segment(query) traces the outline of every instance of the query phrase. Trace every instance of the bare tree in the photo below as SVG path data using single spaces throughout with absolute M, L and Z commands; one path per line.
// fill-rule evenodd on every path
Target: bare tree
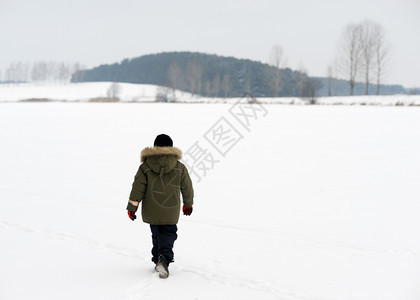
M 197 94 L 201 95 L 202 89 L 202 80 L 203 68 L 201 64 L 197 63 L 196 63 L 193 69 L 193 73 L 196 80 L 196 88 Z
M 224 96 L 226 99 L 229 95 L 230 89 L 230 77 L 229 73 L 226 73 L 223 75 L 222 86 L 224 92 Z
M 328 96 L 332 96 L 332 90 L 334 79 L 333 70 L 331 65 L 329 65 L 327 69 L 327 76 L 328 92 Z
M 201 84 L 203 70 L 201 65 L 195 61 L 189 61 L 187 65 L 187 68 L 185 76 L 186 82 L 191 93 L 192 95 L 196 94 L 194 93 L 201 94 Z
M 158 86 L 156 93 L 156 102 L 169 102 L 170 100 L 169 96 L 170 94 L 170 88 L 166 86 Z
M 170 86 L 172 89 L 173 94 L 175 94 L 175 90 L 181 88 L 182 82 L 182 77 L 183 73 L 181 67 L 175 62 L 170 65 L 168 71 L 168 78 L 170 85 Z
M 338 75 L 339 73 L 337 65 L 338 65 L 337 63 L 337 59 L 335 59 L 335 61 L 333 69 L 334 78 L 338 79 L 339 75 Z M 339 81 L 335 80 L 332 82 L 334 83 L 333 86 L 333 95 L 336 96 L 338 95 L 338 82 Z
M 362 55 L 360 39 L 361 33 L 361 28 L 360 24 L 349 23 L 345 28 L 341 36 L 339 43 L 338 49 L 339 67 L 340 71 L 349 82 L 350 88 L 350 95 L 354 95 L 354 89 L 357 77 L 360 71 L 361 55 Z
M 374 50 L 375 54 L 376 66 L 376 95 L 380 95 L 380 87 L 387 67 L 389 63 L 390 55 L 390 45 L 386 42 L 385 35 L 385 31 L 383 27 L 379 24 L 375 24 L 374 31 L 375 48 Z
M 318 79 L 310 77 L 309 77 L 303 64 L 300 64 L 299 70 L 298 81 L 299 96 L 303 99 L 307 101 L 311 104 L 315 104 L 316 103 L 316 99 L 318 95 L 318 91 L 322 88 L 322 82 Z
M 15 69 L 15 82 L 21 82 L 23 77 L 24 77 L 23 63 L 22 62 L 18 62 L 17 64 L 16 62 Z
M 16 74 L 15 76 L 16 71 L 15 64 L 13 63 L 9 65 L 10 66 L 6 69 L 5 76 L 5 81 L 11 82 L 15 82 L 16 78 Z
M 58 70 L 57 63 L 53 61 L 49 61 L 47 64 L 47 80 L 51 82 L 53 82 L 57 80 L 58 76 Z
M 107 91 L 107 97 L 111 99 L 119 99 L 119 97 L 121 90 L 121 85 L 119 83 L 115 82 L 113 82 L 109 87 Z
M 281 76 L 280 68 L 283 66 L 284 62 L 284 52 L 281 46 L 279 45 L 274 45 L 270 53 L 269 61 L 271 65 L 275 68 L 274 87 L 274 96 L 278 98 L 280 88 Z
M 30 68 L 31 70 L 30 64 L 26 62 L 27 63 L 23 63 L 22 70 L 22 76 L 21 80 L 25 82 L 29 82 L 30 80 Z
M 221 75 L 217 74 L 216 75 L 213 79 L 212 83 L 213 93 L 214 97 L 218 97 L 220 90 L 220 76 Z
M 316 103 L 316 99 L 318 96 L 318 92 L 322 87 L 323 86 L 320 80 L 307 76 L 304 83 L 304 88 L 303 97 L 309 99 L 310 104 L 314 104 Z
M 58 80 L 62 83 L 63 83 L 67 82 L 70 78 L 71 73 L 68 65 L 64 63 L 60 63 L 58 66 L 58 71 L 57 77 L 58 75 Z
M 18 63 L 11 63 L 5 73 L 5 80 L 14 83 L 24 82 L 27 81 L 27 69 L 28 65 L 21 62 L 16 62 Z
M 252 88 L 251 79 L 249 75 L 248 75 L 245 82 L 245 92 L 251 94 L 252 94 Z
M 37 62 L 33 64 L 31 73 L 31 77 L 32 81 L 38 82 L 41 81 L 46 81 L 47 77 L 48 69 L 47 63 L 45 62 Z
M 298 70 L 298 76 L 297 81 L 298 93 L 300 97 L 304 97 L 305 81 L 306 83 L 307 72 L 303 64 L 304 63 L 300 63 Z
M 420 94 L 420 88 L 415 88 L 417 87 L 413 88 L 412 88 L 408 90 L 408 94 L 411 95 L 416 95 Z
M 210 97 L 211 95 L 211 81 L 209 80 L 208 79 L 205 83 L 205 85 L 206 97 Z
M 82 81 L 84 76 L 84 70 L 86 69 L 85 66 L 84 66 L 77 62 L 78 63 L 74 63 L 72 69 L 72 80 L 77 83 Z
M 365 90 L 365 94 L 369 96 L 369 86 L 371 77 L 372 69 L 376 61 L 375 58 L 375 44 L 376 40 L 374 35 L 377 24 L 371 21 L 367 20 L 360 24 L 360 37 L 361 57 L 362 67 L 364 74 Z

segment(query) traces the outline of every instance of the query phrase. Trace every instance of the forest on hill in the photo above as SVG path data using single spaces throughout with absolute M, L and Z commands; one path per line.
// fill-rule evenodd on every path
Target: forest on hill
M 280 68 L 257 61 L 193 52 L 165 52 L 167 53 L 152 54 L 130 59 L 125 59 L 119 63 L 103 65 L 90 69 L 77 71 L 72 76 L 72 82 L 79 82 L 105 81 L 161 85 L 169 90 L 182 90 L 197 95 L 208 97 L 239 97 L 248 92 L 257 97 L 305 97 L 349 95 L 348 81 L 331 78 L 317 78 L 308 76 L 305 72 L 295 71 L 289 68 Z M 400 85 L 381 85 L 381 94 L 389 94 L 406 93 L 405 89 Z M 363 94 L 365 86 L 361 83 L 356 83 L 354 94 Z M 376 85 L 371 85 L 373 91 Z

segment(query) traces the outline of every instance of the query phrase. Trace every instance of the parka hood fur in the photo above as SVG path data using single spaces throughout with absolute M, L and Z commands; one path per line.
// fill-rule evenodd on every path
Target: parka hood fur
M 141 162 L 146 163 L 149 168 L 153 171 L 162 175 L 162 174 L 167 173 L 173 170 L 177 164 L 178 160 L 182 158 L 182 153 L 180 149 L 173 147 L 148 147 L 143 149 L 141 153 Z
M 148 147 L 144 149 L 143 149 L 141 153 L 141 162 L 145 162 L 145 158 L 152 156 L 165 156 L 163 155 L 171 156 L 175 156 L 177 160 L 181 159 L 182 158 L 182 154 L 181 150 L 175 147 Z

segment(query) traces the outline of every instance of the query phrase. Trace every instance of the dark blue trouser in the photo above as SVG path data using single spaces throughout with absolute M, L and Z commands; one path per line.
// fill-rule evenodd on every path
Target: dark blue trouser
M 177 225 L 150 225 L 151 230 L 152 234 L 152 243 L 153 241 L 152 256 L 153 254 L 152 260 L 154 263 L 158 263 L 158 258 L 161 254 L 165 257 L 168 263 L 173 262 L 174 255 L 173 250 L 174 243 L 177 238 Z

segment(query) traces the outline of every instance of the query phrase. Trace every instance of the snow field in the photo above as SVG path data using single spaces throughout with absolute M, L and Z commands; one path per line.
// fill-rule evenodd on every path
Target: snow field
M 97 98 L 107 98 L 107 93 L 113 83 L 111 82 L 88 82 L 84 83 L 52 84 L 35 84 L 31 83 L 25 84 L 4 84 L 0 85 L 0 102 L 11 102 L 32 99 L 48 99 L 58 101 L 86 101 Z M 154 101 L 156 97 L 157 86 L 153 85 L 144 85 L 124 83 L 118 83 L 120 92 L 119 93 L 121 98 L 125 100 L 135 101 L 140 99 L 144 101 Z
M 266 106 L 269 115 L 253 123 L 251 133 L 237 127 L 245 137 L 224 157 L 218 156 L 219 161 L 195 187 L 196 195 L 192 217 L 181 216 L 175 250 L 176 262 L 170 266 L 171 277 L 167 280 L 159 280 L 150 261 L 151 238 L 149 227 L 138 219 L 132 223 L 126 215 L 125 207 L 133 178 L 138 168 L 140 149 L 152 145 L 155 135 L 165 132 L 173 137 L 175 145 L 185 152 L 208 131 L 221 116 L 226 116 L 230 105 L 169 104 L 3 103 L 0 107 L 1 170 L 0 175 L 0 230 L 3 242 L 0 251 L 0 299 L 161 299 L 165 297 L 173 299 L 337 299 L 383 300 L 400 299 L 417 300 L 420 295 L 420 223 L 419 219 L 420 141 L 417 137 L 420 126 L 419 109 L 406 107 Z
M 14 102 L 31 100 L 36 101 L 42 100 L 72 102 L 88 102 L 92 100 L 99 99 L 106 101 L 108 91 L 114 83 L 111 82 L 85 82 L 81 83 L 53 84 L 48 83 L 8 84 L 0 84 L 0 102 Z M 351 105 L 408 106 L 420 106 L 420 95 L 401 95 L 379 96 L 373 95 L 365 96 L 334 97 L 317 97 L 317 104 L 324 105 Z M 154 102 L 158 93 L 162 91 L 162 87 L 154 85 L 122 83 L 118 83 L 118 97 L 121 102 Z M 207 98 L 176 90 L 174 95 L 172 91 L 166 88 L 169 98 L 178 102 L 189 103 L 235 103 L 238 99 L 233 98 Z M 280 104 L 289 104 L 304 105 L 309 101 L 296 97 L 264 98 L 260 97 L 257 100 L 263 103 Z

